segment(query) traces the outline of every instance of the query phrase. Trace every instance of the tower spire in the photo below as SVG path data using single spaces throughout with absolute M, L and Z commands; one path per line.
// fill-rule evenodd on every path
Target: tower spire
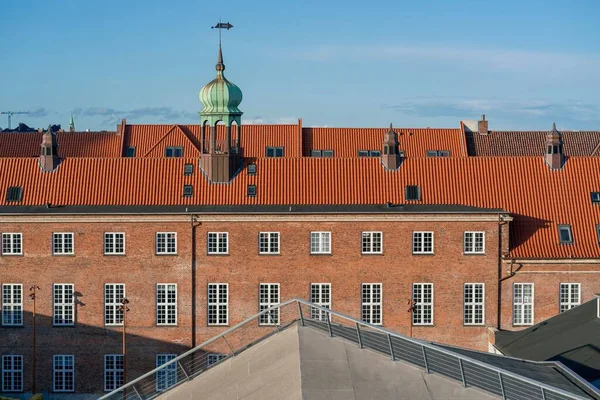
M 69 123 L 69 131 L 71 132 L 75 132 L 75 127 L 73 115 L 71 112 Z

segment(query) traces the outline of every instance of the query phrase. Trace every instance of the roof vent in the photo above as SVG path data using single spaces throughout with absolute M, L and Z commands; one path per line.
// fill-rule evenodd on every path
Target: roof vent
M 405 186 L 405 200 L 408 201 L 420 201 L 421 199 L 421 191 L 419 186 L 415 185 L 407 185 L 409 186 Z
M 22 187 L 18 186 L 12 186 L 14 187 L 10 187 L 7 189 L 6 198 L 6 202 L 18 202 L 22 201 Z

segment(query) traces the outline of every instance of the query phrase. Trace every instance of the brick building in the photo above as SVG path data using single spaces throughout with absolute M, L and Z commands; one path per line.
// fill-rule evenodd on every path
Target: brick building
M 127 380 L 131 379 L 265 308 L 284 300 L 300 297 L 415 337 L 487 351 L 495 330 L 520 330 L 593 298 L 600 288 L 600 132 L 497 132 L 488 129 L 488 120 L 461 122 L 457 129 L 411 129 L 313 128 L 296 125 L 241 125 L 241 91 L 224 77 L 224 65 L 220 49 L 216 78 L 201 90 L 201 125 L 128 125 L 124 119 L 114 132 L 4 133 L 0 137 L 0 202 L 2 313 L 0 352 L 2 359 L 2 393 L 32 392 L 35 359 L 35 388 L 57 397 L 97 394 L 120 386 L 123 379 L 121 299 L 127 297 Z M 265 326 L 282 322 L 280 317 L 264 318 Z M 34 287 L 36 332 L 35 357 L 33 343 Z M 408 312 L 410 298 L 415 302 L 413 312 Z

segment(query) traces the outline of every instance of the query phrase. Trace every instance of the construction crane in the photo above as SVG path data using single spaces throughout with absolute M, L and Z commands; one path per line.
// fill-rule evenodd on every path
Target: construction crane
M 4 111 L 0 111 L 0 115 L 4 115 L 4 114 L 8 115 L 8 129 L 11 129 L 11 119 L 12 115 L 19 114 L 29 114 L 29 112 L 20 112 Z

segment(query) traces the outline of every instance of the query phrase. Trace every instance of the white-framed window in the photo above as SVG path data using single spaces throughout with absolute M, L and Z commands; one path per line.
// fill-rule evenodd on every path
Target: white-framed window
M 124 363 L 122 354 L 108 354 L 104 356 L 104 390 L 108 392 L 112 391 L 124 385 Z
M 23 293 L 22 284 L 2 284 L 2 326 L 23 326 Z
M 227 357 L 227 355 L 226 354 L 212 353 L 207 355 L 207 368 L 214 364 L 218 363 L 221 360 Z
M 362 250 L 362 254 L 382 254 L 382 240 L 383 232 L 362 232 L 362 244 L 361 248 Z
M 178 380 L 177 369 L 178 363 L 174 362 L 156 372 L 156 391 L 163 391 L 176 384 Z M 159 367 L 176 358 L 178 356 L 175 354 L 156 354 L 156 367 Z
M 207 254 L 228 254 L 228 232 L 208 232 L 207 237 Z
M 123 311 L 121 308 L 123 299 L 125 298 L 125 284 L 117 283 L 107 283 L 105 286 L 104 296 L 105 308 L 104 319 L 105 325 L 123 325 Z
M 315 304 L 325 308 L 330 309 L 331 307 L 331 283 L 311 283 L 310 301 Z M 311 307 L 311 318 L 316 319 L 322 321 L 326 321 L 329 314 L 327 312 Z
M 157 325 L 177 325 L 177 284 L 158 283 L 157 286 Z
M 365 322 L 376 325 L 382 325 L 382 283 L 362 283 L 361 304 L 362 304 L 361 313 L 361 319 Z
M 485 292 L 484 283 L 464 283 L 464 325 L 484 325 L 485 316 Z
M 104 255 L 121 255 L 125 254 L 125 233 L 121 232 L 104 232 Z
M 533 325 L 534 317 L 534 283 L 513 283 L 513 325 Z
M 228 325 L 228 283 L 209 283 L 208 286 L 208 325 Z
M 177 254 L 177 233 L 173 232 L 156 232 L 156 254 Z
M 22 233 L 2 233 L 2 255 L 22 255 Z
M 280 254 L 280 232 L 259 232 L 259 254 Z
M 280 287 L 279 283 L 259 283 L 259 312 L 279 304 L 280 302 Z M 280 309 L 278 308 L 267 313 L 263 314 L 259 317 L 259 325 L 279 325 L 280 321 Z
M 2 373 L 1 377 L 2 381 L 1 388 L 1 392 L 7 393 L 14 392 L 23 392 L 23 355 L 2 355 Z
M 66 232 L 54 232 L 53 235 L 53 247 L 52 245 L 54 255 L 74 255 L 74 234 Z
M 75 389 L 75 378 L 74 355 L 53 355 L 53 392 L 73 392 Z
M 414 302 L 413 315 L 413 325 L 433 325 L 433 283 L 413 283 L 413 298 Z
M 485 254 L 485 232 L 479 231 L 480 232 L 466 231 L 464 234 L 464 254 Z
M 413 254 L 434 254 L 434 245 L 433 232 L 413 232 Z
M 575 307 L 580 305 L 581 298 L 580 293 L 580 283 L 560 283 L 560 311 L 561 313 Z
M 331 232 L 311 232 L 310 237 L 310 250 L 311 254 L 331 254 Z
M 53 326 L 65 326 L 74 325 L 74 284 L 53 284 Z

